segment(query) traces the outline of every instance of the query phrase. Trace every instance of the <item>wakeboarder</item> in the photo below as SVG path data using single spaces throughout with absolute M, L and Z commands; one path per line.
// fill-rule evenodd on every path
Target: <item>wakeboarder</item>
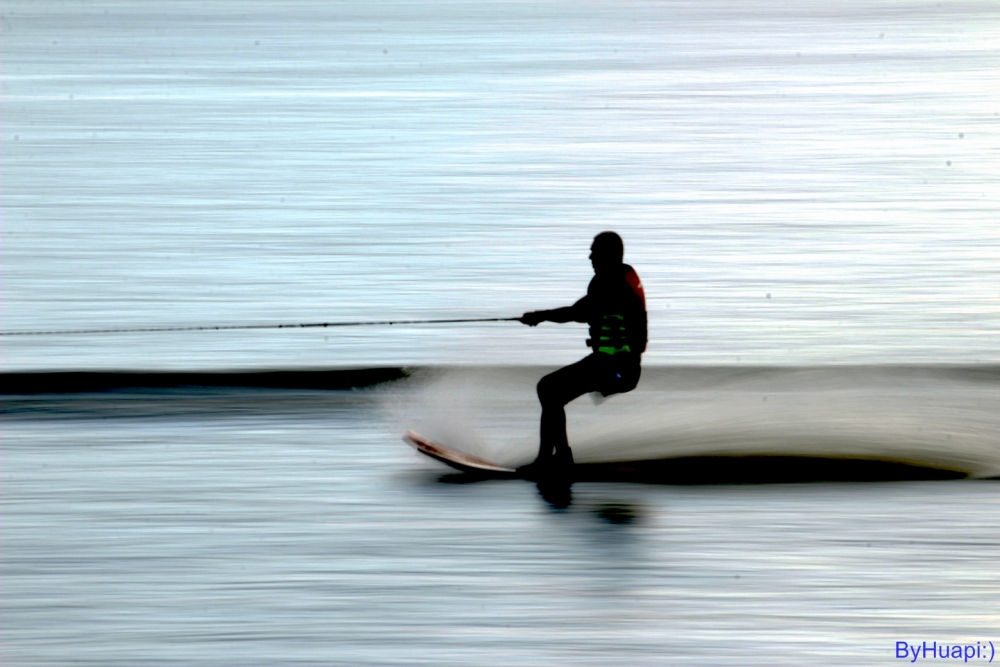
M 543 321 L 588 323 L 590 337 L 586 344 L 592 349 L 591 354 L 579 361 L 543 377 L 536 387 L 542 408 L 539 453 L 534 462 L 517 469 L 518 475 L 531 478 L 567 473 L 574 465 L 566 431 L 565 405 L 585 393 L 598 392 L 605 397 L 634 390 L 639 380 L 641 359 L 647 344 L 647 317 L 643 287 L 635 270 L 623 261 L 623 241 L 617 233 L 606 231 L 597 235 L 592 243 L 590 257 L 594 272 L 585 296 L 571 306 L 556 309 L 527 312 L 518 320 L 529 326 L 536 326 Z

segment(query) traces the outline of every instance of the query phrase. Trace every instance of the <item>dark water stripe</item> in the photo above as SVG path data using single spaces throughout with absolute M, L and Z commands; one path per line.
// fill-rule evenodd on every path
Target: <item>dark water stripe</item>
M 968 472 L 932 466 L 921 463 L 869 458 L 853 458 L 775 455 L 754 455 L 750 456 L 695 456 L 621 464 L 590 464 L 581 466 L 580 480 L 627 480 L 678 485 L 804 483 L 812 482 L 862 481 L 866 482 L 885 481 L 960 479 L 968 476 Z
M 338 390 L 366 387 L 403 378 L 408 375 L 401 367 L 358 369 L 173 372 L 124 371 L 118 372 L 72 371 L 0 373 L 0 395 L 68 394 L 133 390 L 206 388 L 248 388 L 281 389 Z
M 782 484 L 832 482 L 874 482 L 963 479 L 969 476 L 969 472 L 922 463 L 873 458 L 771 455 L 728 455 L 690 456 L 627 462 L 578 464 L 573 468 L 571 480 L 550 480 L 539 483 L 545 490 L 556 491 L 561 482 L 623 482 L 672 485 Z M 497 478 L 487 474 L 455 473 L 444 475 L 440 481 L 457 484 L 470 483 Z
M 335 390 L 367 387 L 408 377 L 412 374 L 440 373 L 463 368 L 486 376 L 495 371 L 522 371 L 540 377 L 556 367 L 528 366 L 495 366 L 455 367 L 432 365 L 424 366 L 334 369 L 206 370 L 176 371 L 125 370 L 115 371 L 36 371 L 0 372 L 0 395 L 61 394 L 103 392 L 119 390 L 225 388 L 302 389 Z M 643 370 L 644 382 L 656 378 L 674 385 L 681 379 L 689 390 L 691 383 L 711 386 L 722 380 L 762 377 L 790 377 L 802 372 L 818 372 L 825 377 L 837 377 L 865 387 L 872 376 L 945 380 L 993 384 L 1000 382 L 1000 364 L 879 364 L 866 366 L 836 365 L 818 366 L 646 366 Z

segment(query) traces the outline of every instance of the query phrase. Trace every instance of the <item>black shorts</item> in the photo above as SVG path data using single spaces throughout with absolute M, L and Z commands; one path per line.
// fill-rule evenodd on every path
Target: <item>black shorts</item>
M 543 406 L 550 405 L 565 405 L 574 399 L 586 393 L 599 392 L 605 397 L 615 394 L 629 392 L 636 387 L 640 377 L 641 369 L 638 356 L 629 354 L 609 355 L 594 353 L 579 361 L 545 376 L 538 384 L 538 394 Z

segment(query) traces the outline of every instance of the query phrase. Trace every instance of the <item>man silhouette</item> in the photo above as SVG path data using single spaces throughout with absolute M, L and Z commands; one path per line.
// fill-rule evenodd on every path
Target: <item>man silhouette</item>
M 544 321 L 559 322 L 584 322 L 589 324 L 591 354 L 578 362 L 547 375 L 536 386 L 542 408 L 539 455 L 534 462 L 517 469 L 525 477 L 541 477 L 558 472 L 564 472 L 574 464 L 566 432 L 565 404 L 586 393 L 599 392 L 604 396 L 631 391 L 637 385 L 640 375 L 641 354 L 645 351 L 647 342 L 647 320 L 644 291 L 638 276 L 632 267 L 623 263 L 623 242 L 615 232 L 606 231 L 596 236 L 592 244 L 590 258 L 595 274 L 584 297 L 571 306 L 556 309 L 527 312 L 519 319 L 523 323 L 533 327 Z

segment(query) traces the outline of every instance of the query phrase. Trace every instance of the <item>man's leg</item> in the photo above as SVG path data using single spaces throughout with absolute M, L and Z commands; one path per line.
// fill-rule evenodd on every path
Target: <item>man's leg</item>
M 545 462 L 555 453 L 561 458 L 571 459 L 566 427 L 565 405 L 581 395 L 597 390 L 600 383 L 599 368 L 594 354 L 576 363 L 558 370 L 546 376 L 538 383 L 537 390 L 542 409 L 540 432 L 540 448 L 537 462 Z

